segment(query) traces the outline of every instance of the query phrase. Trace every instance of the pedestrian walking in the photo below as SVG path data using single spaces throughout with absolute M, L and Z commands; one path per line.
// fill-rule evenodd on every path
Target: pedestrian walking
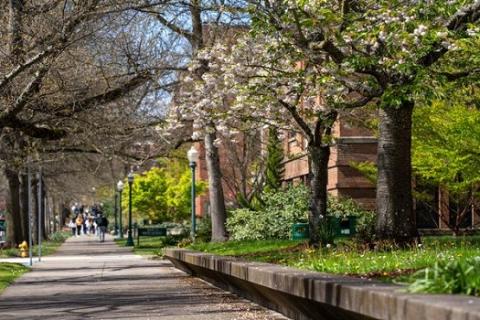
M 71 228 L 72 234 L 72 236 L 75 236 L 77 231 L 77 227 L 75 221 L 75 219 L 74 218 L 70 219 L 70 220 L 68 224 L 68 227 Z
M 84 221 L 83 216 L 82 214 L 78 214 L 75 221 L 77 230 L 77 237 L 81 235 L 83 227 Z
M 100 242 L 104 242 L 105 238 L 105 234 L 107 231 L 108 223 L 109 223 L 107 218 L 102 214 L 99 214 L 96 220 L 97 226 L 99 230 L 99 232 Z

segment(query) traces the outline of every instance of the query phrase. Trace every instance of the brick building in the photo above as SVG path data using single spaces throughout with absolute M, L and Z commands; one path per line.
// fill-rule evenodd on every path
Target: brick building
M 365 208 L 371 210 L 375 210 L 375 186 L 356 169 L 351 166 L 352 162 L 376 161 L 377 145 L 376 139 L 369 130 L 351 124 L 350 120 L 340 118 L 336 123 L 333 132 L 335 138 L 331 148 L 331 154 L 329 162 L 328 192 L 334 196 L 351 198 Z M 438 187 L 416 185 L 415 187 L 416 191 L 424 193 L 428 196 L 420 200 L 415 200 L 414 206 L 417 214 L 417 224 L 420 229 L 448 229 L 447 221 L 451 223 L 454 218 L 457 208 L 446 190 Z M 283 143 L 285 158 L 284 182 L 293 184 L 308 183 L 309 175 L 309 164 L 306 152 L 306 139 L 299 133 L 292 131 L 286 134 Z M 228 180 L 234 178 L 239 175 L 232 160 L 227 158 L 228 147 L 222 144 L 219 149 L 223 178 L 223 183 L 225 199 L 228 206 L 234 202 L 236 195 Z M 473 206 L 468 210 L 461 228 L 480 228 L 480 210 Z M 205 151 L 202 143 L 196 143 L 196 147 L 200 154 L 196 179 L 208 180 L 208 174 L 205 161 Z M 208 212 L 208 193 L 196 198 L 197 216 L 205 216 Z M 255 151 L 258 157 L 263 150 L 260 136 L 258 140 L 258 147 Z
M 377 147 L 377 141 L 372 132 L 350 119 L 340 117 L 333 130 L 334 142 L 331 148 L 331 154 L 329 162 L 328 191 L 332 196 L 351 198 L 365 208 L 371 210 L 375 210 L 375 186 L 356 169 L 351 166 L 352 162 L 376 161 Z M 438 187 L 423 187 L 416 184 L 416 189 L 429 194 L 428 199 L 416 200 L 414 204 L 417 216 L 417 227 L 432 229 L 437 228 L 448 229 L 447 221 L 451 222 L 455 217 L 455 210 L 453 200 L 449 197 L 448 192 Z M 306 139 L 298 132 L 292 131 L 287 133 L 283 143 L 285 158 L 284 163 L 285 169 L 283 179 L 285 183 L 308 183 L 309 175 L 309 163 L 306 151 Z M 232 146 L 221 145 L 219 148 L 224 194 L 227 206 L 235 202 L 236 194 L 236 189 L 233 185 L 245 168 L 237 169 L 238 162 L 226 155 L 231 153 Z M 208 174 L 205 161 L 205 151 L 203 143 L 195 143 L 196 148 L 199 152 L 199 161 L 196 173 L 196 179 L 208 180 Z M 224 29 L 205 25 L 205 35 L 207 39 L 213 39 L 215 34 L 220 30 L 224 39 L 233 40 L 243 29 L 230 29 L 225 33 Z M 472 206 L 468 213 L 462 226 L 467 228 L 480 227 L 480 210 Z M 209 212 L 208 193 L 196 198 L 197 216 L 204 216 Z M 260 156 L 263 149 L 263 135 L 259 135 L 258 143 L 254 148 L 254 153 Z M 360 120 L 365 114 L 360 110 L 360 114 L 353 116 Z M 298 67 L 302 67 L 301 62 Z
M 235 142 L 226 141 L 222 141 L 218 148 L 222 175 L 222 184 L 225 200 L 227 207 L 233 207 L 237 202 L 237 193 L 247 194 L 251 191 L 247 181 L 252 177 L 252 164 L 261 156 L 262 150 L 262 138 L 260 132 L 250 132 L 248 133 L 240 133 L 236 135 Z M 208 174 L 205 156 L 205 148 L 203 143 L 197 142 L 195 146 L 199 153 L 199 159 L 196 172 L 196 179 L 208 181 Z M 205 216 L 209 211 L 209 201 L 208 194 L 197 196 L 196 203 L 197 216 Z
M 336 123 L 333 132 L 335 142 L 331 148 L 331 154 L 329 162 L 328 190 L 331 195 L 335 196 L 352 198 L 367 209 L 374 209 L 375 205 L 375 186 L 369 181 L 357 170 L 350 166 L 351 162 L 361 162 L 368 161 L 375 162 L 376 158 L 376 139 L 369 130 L 353 126 L 345 119 L 340 118 Z M 285 183 L 308 183 L 309 167 L 308 157 L 306 153 L 306 140 L 301 134 L 294 132 L 289 132 L 283 144 L 284 152 L 286 156 L 284 178 Z
M 331 155 L 329 163 L 329 179 L 328 190 L 331 195 L 351 198 L 355 200 L 367 209 L 375 209 L 375 186 L 370 182 L 357 170 L 350 166 L 350 162 L 376 161 L 376 140 L 369 130 L 351 126 L 347 120 L 339 119 L 334 129 L 335 142 L 331 149 Z M 309 174 L 309 164 L 306 152 L 306 139 L 299 133 L 292 131 L 286 135 L 283 144 L 285 158 L 284 163 L 285 169 L 283 179 L 285 183 L 307 183 Z M 220 159 L 223 177 L 223 183 L 224 193 L 227 205 L 233 203 L 236 196 L 235 192 L 228 180 L 240 175 L 237 171 L 235 162 L 228 158 L 227 153 L 233 151 L 223 144 L 219 148 Z M 195 146 L 199 152 L 199 160 L 196 175 L 197 179 L 208 180 L 208 174 L 205 161 L 205 151 L 203 143 L 196 143 Z M 197 215 L 204 216 L 208 211 L 208 195 L 203 195 L 196 198 Z M 257 141 L 256 156 L 260 157 L 265 142 L 260 135 Z

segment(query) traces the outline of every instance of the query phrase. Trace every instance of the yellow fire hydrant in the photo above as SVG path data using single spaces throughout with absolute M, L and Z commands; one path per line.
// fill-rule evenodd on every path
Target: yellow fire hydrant
M 24 241 L 18 246 L 20 250 L 20 256 L 23 257 L 27 257 L 28 255 L 27 250 L 28 252 L 28 245 L 26 241 Z

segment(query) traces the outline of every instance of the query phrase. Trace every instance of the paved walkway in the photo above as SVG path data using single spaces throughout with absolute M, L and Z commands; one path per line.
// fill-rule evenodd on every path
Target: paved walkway
M 105 243 L 98 243 L 94 237 L 69 238 L 54 255 L 42 258 L 42 262 L 35 263 L 32 271 L 27 273 L 6 289 L 0 297 L 0 319 L 165 319 L 180 320 L 273 319 L 287 319 L 277 314 L 211 286 L 200 280 L 193 278 L 174 268 L 167 260 L 151 260 L 132 254 L 128 248 L 118 247 L 109 237 Z

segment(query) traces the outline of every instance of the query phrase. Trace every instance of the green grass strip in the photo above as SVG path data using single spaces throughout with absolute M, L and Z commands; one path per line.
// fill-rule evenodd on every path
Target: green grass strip
M 0 293 L 16 279 L 22 275 L 30 269 L 28 267 L 16 263 L 0 262 Z

